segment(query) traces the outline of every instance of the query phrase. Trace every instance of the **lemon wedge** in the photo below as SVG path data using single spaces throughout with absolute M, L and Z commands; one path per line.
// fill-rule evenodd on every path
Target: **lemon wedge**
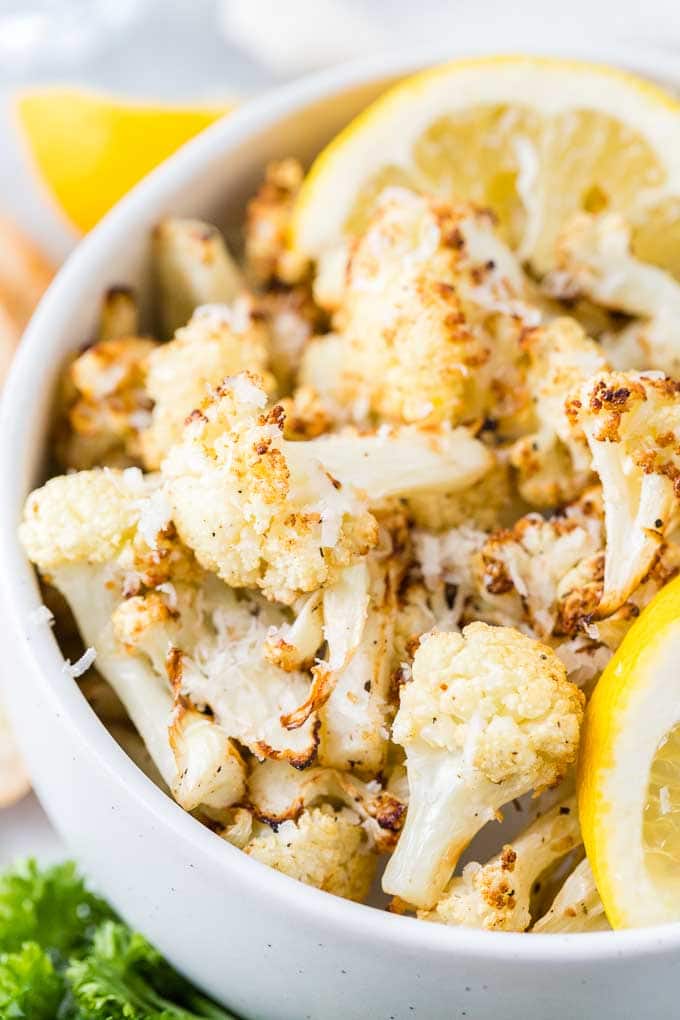
M 35 164 L 44 182 L 71 223 L 81 231 L 87 231 L 137 182 L 181 145 L 228 111 L 230 107 L 189 107 L 136 103 L 76 89 L 62 88 L 40 89 L 24 92 L 17 100 L 18 118 Z
M 460 60 L 416 74 L 389 90 L 348 125 L 316 159 L 299 196 L 292 228 L 291 245 L 313 258 L 362 226 L 377 194 L 388 185 L 402 185 L 449 198 L 468 198 L 494 208 L 507 241 L 540 273 L 551 267 L 555 238 L 565 220 L 576 211 L 620 210 L 632 223 L 634 249 L 639 256 L 680 274 L 680 103 L 659 88 L 638 77 L 608 67 L 567 60 L 513 56 Z
M 579 764 L 579 811 L 586 850 L 609 921 L 616 928 L 680 921 L 680 577 L 659 592 L 630 630 L 599 681 L 586 711 Z

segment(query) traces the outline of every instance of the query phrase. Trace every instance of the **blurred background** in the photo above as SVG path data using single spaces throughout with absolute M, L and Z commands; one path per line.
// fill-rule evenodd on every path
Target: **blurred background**
M 16 112 L 16 96 L 24 90 L 64 84 L 104 91 L 128 100 L 229 106 L 307 72 L 345 60 L 387 51 L 432 50 L 439 56 L 498 51 L 525 51 L 596 56 L 616 50 L 617 44 L 633 44 L 638 53 L 680 54 L 680 5 L 677 0 L 593 0 L 571 0 L 567 5 L 533 0 L 421 0 L 235 0 L 0 0 L 0 215 L 10 216 L 57 266 L 77 242 L 79 232 L 49 196 L 44 173 L 36 174 L 31 156 L 50 133 L 59 135 L 56 114 L 68 120 L 69 99 L 39 108 L 42 122 L 22 134 Z M 34 798 L 29 796 L 0 813 L 0 866 L 22 853 L 35 853 L 48 860 L 63 852 Z M 49 168 L 77 180 L 84 154 L 81 142 L 89 130 L 73 137 L 73 145 L 58 150 Z M 141 153 L 116 152 L 111 175 L 122 174 Z
M 49 206 L 39 201 L 13 121 L 10 102 L 16 89 L 40 83 L 75 83 L 139 98 L 215 102 L 239 100 L 311 70 L 375 52 L 433 47 L 458 53 L 486 50 L 539 50 L 564 53 L 602 50 L 602 44 L 633 43 L 641 49 L 661 48 L 668 52 L 680 51 L 680 4 L 675 0 L 650 0 L 644 5 L 635 0 L 572 0 L 566 5 L 541 0 L 474 0 L 342 0 L 158 0 L 0 0 L 0 211 L 10 211 L 38 237 L 53 257 L 61 258 L 73 243 L 73 237 Z

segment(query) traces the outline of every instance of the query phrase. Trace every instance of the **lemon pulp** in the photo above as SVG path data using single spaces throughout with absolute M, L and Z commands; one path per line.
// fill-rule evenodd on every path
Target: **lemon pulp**
M 680 724 L 677 724 L 662 741 L 657 750 L 650 769 L 647 799 L 643 819 L 643 844 L 646 867 L 650 878 L 665 897 L 671 897 L 678 902 L 678 912 L 680 916 Z

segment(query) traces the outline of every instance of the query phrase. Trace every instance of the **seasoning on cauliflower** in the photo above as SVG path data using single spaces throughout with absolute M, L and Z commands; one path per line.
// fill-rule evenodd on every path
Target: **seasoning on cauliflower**
M 168 644 L 160 649 L 163 671 L 152 668 L 144 656 L 131 654 L 134 634 L 175 618 L 173 605 L 178 588 L 198 583 L 202 574 L 188 551 L 178 543 L 157 488 L 158 479 L 144 478 L 138 468 L 121 471 L 97 469 L 54 478 L 28 497 L 19 534 L 27 553 L 42 573 L 67 599 L 85 643 L 95 651 L 98 672 L 111 684 L 144 741 L 162 777 L 182 805 L 190 811 L 204 801 L 221 807 L 241 798 L 244 785 L 244 767 L 237 750 L 212 718 L 179 712 L 172 742 L 169 733 L 174 700 L 164 667 Z M 130 600 L 134 605 L 143 593 L 144 613 L 127 615 L 133 623 L 121 642 L 114 621 Z
M 584 858 L 566 879 L 546 914 L 538 920 L 531 931 L 538 934 L 565 934 L 581 932 L 601 931 L 610 929 L 588 860 Z
M 585 383 L 569 403 L 569 415 L 574 430 L 585 435 L 590 447 L 594 467 L 602 484 L 605 514 L 606 544 L 603 593 L 596 610 L 597 617 L 609 616 L 625 602 L 650 569 L 664 539 L 675 525 L 680 494 L 680 382 L 654 375 L 612 372 L 600 374 Z
M 472 421 L 490 412 L 498 419 L 515 414 L 526 399 L 519 366 L 520 356 L 519 340 L 524 327 L 538 323 L 541 313 L 525 304 L 525 283 L 518 263 L 496 233 L 493 214 L 468 204 L 452 205 L 399 188 L 385 190 L 365 231 L 350 250 L 343 303 L 333 322 L 343 338 L 345 359 L 341 377 L 333 385 L 343 403 L 364 399 L 375 413 L 394 421 L 429 423 Z
M 283 438 L 283 412 L 279 406 L 264 412 L 267 397 L 258 379 L 247 372 L 223 382 L 186 423 L 183 440 L 171 449 L 161 468 L 177 531 L 205 568 L 214 571 L 232 587 L 260 587 L 268 597 L 289 604 L 298 597 L 331 582 L 340 570 L 365 555 L 377 540 L 377 524 L 351 486 L 338 483 L 320 464 L 314 443 L 286 442 Z
M 187 325 L 177 330 L 173 340 L 157 347 L 147 360 L 146 390 L 153 403 L 149 428 L 141 435 L 145 466 L 150 469 L 157 469 L 171 446 L 181 439 L 185 419 L 206 397 L 210 388 L 216 386 L 225 378 L 247 368 L 261 374 L 268 390 L 273 389 L 273 378 L 266 373 L 268 358 L 268 337 L 266 327 L 254 310 L 252 299 L 243 294 L 230 305 L 204 305 L 196 309 Z
M 417 912 L 420 919 L 446 924 L 495 930 L 523 932 L 531 925 L 531 896 L 536 880 L 582 843 L 574 795 L 549 810 L 483 866 L 475 861 L 466 865 L 461 876 L 451 880 L 442 897 L 433 909 Z
M 404 829 L 383 876 L 383 890 L 419 908 L 430 909 L 439 901 L 463 849 L 486 822 L 494 818 L 507 802 L 533 789 L 537 791 L 557 784 L 577 755 L 584 694 L 567 680 L 565 668 L 550 648 L 513 630 L 475 622 L 461 633 L 432 633 L 422 640 L 413 662 L 413 680 L 402 687 L 400 706 L 393 727 L 393 739 L 406 749 L 410 802 Z
M 268 760 L 262 763 L 255 762 L 251 768 L 247 790 L 248 806 L 258 820 L 275 827 L 288 820 L 296 821 L 304 809 L 324 803 L 331 803 L 352 809 L 360 818 L 372 848 L 378 853 L 390 853 L 395 846 L 405 813 L 405 804 L 398 795 L 378 780 L 362 781 L 352 774 L 331 768 L 315 767 L 300 771 L 283 762 Z
M 603 306 L 636 318 L 617 333 L 608 332 L 602 336 L 603 347 L 613 367 L 619 370 L 660 370 L 671 375 L 680 375 L 680 286 L 670 273 L 636 258 L 631 251 L 631 231 L 619 213 L 606 212 L 596 215 L 580 214 L 568 223 L 558 241 L 557 270 L 548 277 L 547 286 L 558 296 L 571 297 L 582 294 Z
M 55 447 L 58 459 L 66 467 L 80 470 L 103 465 L 123 467 L 141 463 L 141 438 L 151 419 L 152 402 L 146 388 L 146 368 L 148 356 L 160 347 L 153 339 L 135 336 L 125 336 L 100 341 L 78 356 L 67 369 L 62 387 L 62 416 L 57 428 Z
M 240 270 L 227 248 L 222 235 L 215 226 L 198 220 L 169 218 L 158 223 L 153 232 L 153 256 L 164 333 L 165 337 L 172 337 L 176 331 L 187 323 L 197 307 L 208 304 L 230 304 L 244 288 L 244 281 Z
M 570 428 L 565 405 L 571 390 L 608 366 L 599 346 L 587 337 L 577 322 L 568 318 L 557 318 L 546 325 L 530 331 L 522 338 L 522 346 L 528 356 L 527 385 L 532 396 L 534 420 L 532 433 L 517 440 L 512 448 L 511 461 L 517 472 L 517 483 L 521 495 L 529 504 L 540 507 L 556 507 L 576 499 L 593 479 L 589 450 L 584 439 Z
M 266 283 L 276 280 L 288 284 L 298 283 L 306 274 L 308 269 L 307 259 L 289 247 L 288 240 L 290 221 L 296 197 L 303 179 L 303 168 L 297 159 L 289 158 L 272 162 L 266 167 L 264 183 L 248 204 L 246 213 L 245 236 L 245 252 L 247 269 L 257 282 Z

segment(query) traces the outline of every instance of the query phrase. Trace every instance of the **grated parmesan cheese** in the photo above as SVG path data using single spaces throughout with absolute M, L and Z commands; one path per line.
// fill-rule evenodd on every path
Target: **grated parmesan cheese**
M 151 549 L 156 549 L 159 534 L 168 528 L 172 515 L 172 511 L 169 503 L 162 489 L 158 489 L 148 498 L 140 503 L 140 516 L 138 526 L 139 533 Z
M 67 658 L 62 667 L 63 672 L 75 679 L 81 676 L 93 665 L 96 658 L 96 652 L 93 647 L 89 647 L 75 663 L 71 663 Z
M 53 626 L 55 621 L 53 613 L 46 605 L 42 604 L 33 610 L 32 610 L 29 616 L 30 623 L 37 626 L 40 625 L 44 625 Z
M 267 397 L 265 392 L 249 380 L 245 374 L 240 374 L 229 377 L 225 382 L 231 389 L 237 401 L 241 403 L 254 405 L 261 408 L 267 403 Z
M 172 611 L 177 610 L 178 601 L 177 592 L 175 586 L 170 582 L 165 582 L 156 586 L 156 590 L 166 595 L 168 608 Z

